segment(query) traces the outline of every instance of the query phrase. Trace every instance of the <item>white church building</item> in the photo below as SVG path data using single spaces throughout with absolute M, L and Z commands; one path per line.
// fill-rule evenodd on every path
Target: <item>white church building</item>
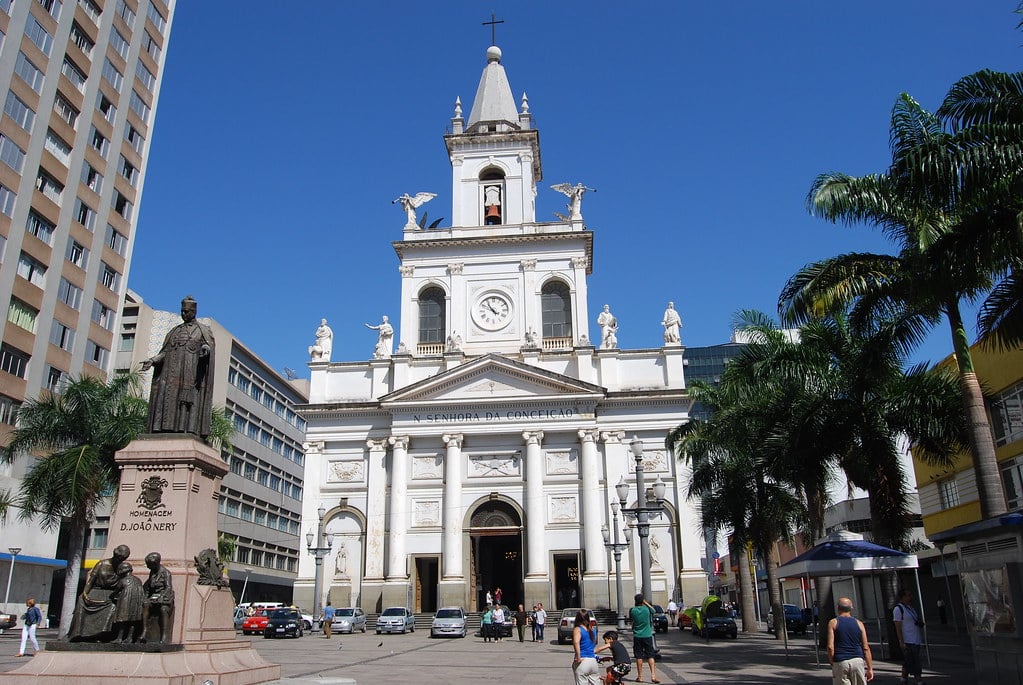
M 446 604 L 478 610 L 487 591 L 501 587 L 503 604 L 543 602 L 547 608 L 615 606 L 615 568 L 601 530 L 613 523 L 611 506 L 621 479 L 629 484 L 629 507 L 636 506 L 635 465 L 629 443 L 637 436 L 645 445 L 643 461 L 647 487 L 659 479 L 666 484 L 664 511 L 650 527 L 652 600 L 665 605 L 670 595 L 692 604 L 702 599 L 708 586 L 698 514 L 685 496 L 689 473 L 664 447 L 665 434 L 688 418 L 689 406 L 677 323 L 667 322 L 662 348 L 618 350 L 612 321 L 603 316 L 592 337 L 586 279 L 593 271 L 593 235 L 581 216 L 583 185 L 554 187 L 571 198 L 567 216 L 557 222 L 537 222 L 534 205 L 542 177 L 539 138 L 525 99 L 517 108 L 497 47 L 491 47 L 468 119 L 457 102 L 446 144 L 452 168 L 452 226 L 421 229 L 414 210 L 431 195 L 404 196 L 409 219 L 394 246 L 399 263 L 393 277 L 402 279 L 398 341 L 389 322 L 381 322 L 375 358 L 361 361 L 330 361 L 329 343 L 312 348 L 310 400 L 300 411 L 308 423 L 303 530 L 317 531 L 319 507 L 333 543 L 323 563 L 321 606 L 329 598 L 335 606 L 357 605 L 370 612 L 399 604 L 424 613 Z M 621 561 L 626 608 L 641 585 L 639 535 Z M 294 601 L 312 609 L 316 566 L 312 555 L 302 554 Z M 618 528 L 635 524 L 618 514 Z

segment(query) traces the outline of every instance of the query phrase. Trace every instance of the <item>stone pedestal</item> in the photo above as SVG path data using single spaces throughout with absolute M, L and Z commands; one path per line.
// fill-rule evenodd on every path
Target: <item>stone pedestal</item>
M 609 593 L 608 575 L 605 572 L 600 574 L 584 574 L 582 581 L 582 601 L 584 606 L 592 610 L 609 608 L 613 608 L 614 604 Z M 613 591 L 613 573 L 612 575 L 611 591 Z
M 345 577 L 341 577 L 334 580 L 330 586 L 328 595 L 334 607 L 345 607 L 352 606 L 352 582 L 350 578 Z
M 121 683 L 196 684 L 208 680 L 215 684 L 245 685 L 279 680 L 281 668 L 264 660 L 252 647 L 250 642 L 237 640 L 233 624 L 234 599 L 228 587 L 198 585 L 194 559 L 203 549 L 217 549 L 217 504 L 221 479 L 229 468 L 216 451 L 188 435 L 156 435 L 137 440 L 115 455 L 121 471 L 117 504 L 112 517 L 108 548 L 126 544 L 131 550 L 129 561 L 141 580 L 149 575 L 143 559 L 150 552 L 160 552 L 163 565 L 171 572 L 175 597 L 168 642 L 163 651 L 126 649 L 115 645 L 67 643 L 61 642 L 45 649 L 16 671 L 0 675 L 0 684 L 19 683 L 75 684 L 113 680 Z

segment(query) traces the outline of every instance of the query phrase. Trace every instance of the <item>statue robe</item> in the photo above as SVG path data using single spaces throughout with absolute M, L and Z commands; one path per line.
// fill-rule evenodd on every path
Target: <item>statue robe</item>
M 189 433 L 204 439 L 210 434 L 215 349 L 212 331 L 206 326 L 195 320 L 178 325 L 169 332 L 159 353 L 153 357 L 154 372 L 149 407 L 147 430 L 152 433 Z M 200 351 L 203 345 L 209 346 L 209 356 L 200 356 Z

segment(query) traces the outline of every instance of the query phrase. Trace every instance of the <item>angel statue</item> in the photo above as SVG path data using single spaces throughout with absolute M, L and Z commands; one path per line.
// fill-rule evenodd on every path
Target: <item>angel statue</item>
M 407 193 L 393 200 L 391 204 L 400 203 L 402 207 L 407 213 L 407 222 L 404 229 L 413 229 L 418 228 L 416 213 L 417 208 L 436 197 L 436 193 L 422 192 L 418 192 L 415 196 L 411 196 Z
M 581 203 L 583 194 L 587 191 L 597 192 L 595 189 L 587 187 L 581 183 L 578 183 L 574 186 L 568 183 L 563 183 L 554 185 L 550 188 L 565 195 L 571 200 L 567 206 L 569 213 L 567 220 L 574 221 L 582 220 L 581 209 Z

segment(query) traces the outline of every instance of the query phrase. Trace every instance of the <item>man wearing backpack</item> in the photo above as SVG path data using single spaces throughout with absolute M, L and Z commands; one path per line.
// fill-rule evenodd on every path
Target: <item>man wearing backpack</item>
M 29 598 L 26 603 L 27 609 L 25 613 L 21 616 L 23 622 L 20 649 L 17 657 L 27 656 L 26 651 L 27 641 L 30 639 L 36 654 L 39 650 L 39 646 L 36 637 L 36 631 L 38 624 L 42 622 L 42 616 L 41 612 L 37 606 L 34 598 Z
M 893 618 L 899 642 L 904 654 L 904 662 L 902 667 L 900 683 L 908 684 L 909 676 L 913 676 L 917 685 L 922 682 L 921 646 L 924 642 L 924 623 L 918 612 L 912 605 L 912 595 L 908 589 L 902 589 L 899 594 L 899 601 L 893 609 Z

